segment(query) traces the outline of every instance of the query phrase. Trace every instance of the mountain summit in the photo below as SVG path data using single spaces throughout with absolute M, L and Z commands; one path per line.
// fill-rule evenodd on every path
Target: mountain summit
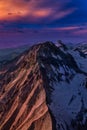
M 87 128 L 87 67 L 86 69 L 87 59 L 85 58 L 80 56 L 78 52 L 72 50 L 64 49 L 65 45 L 62 46 L 64 47 L 57 46 L 51 42 L 46 42 L 41 44 L 35 45 L 30 48 L 22 54 L 13 60 L 7 63 L 3 64 L 0 70 L 0 130 L 86 130 Z M 80 60 L 76 58 L 79 56 Z M 81 64 L 81 60 L 82 62 L 84 64 Z

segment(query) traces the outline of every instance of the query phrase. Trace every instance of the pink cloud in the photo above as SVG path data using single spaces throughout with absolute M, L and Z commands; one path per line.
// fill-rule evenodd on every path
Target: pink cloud
M 58 19 L 64 18 L 66 16 L 74 12 L 76 9 L 70 9 L 66 10 L 58 10 L 58 12 L 56 14 L 55 12 L 52 18 L 53 20 Z
M 73 32 L 73 34 L 78 35 L 82 35 L 87 34 L 87 29 L 81 29 L 83 30 L 78 30 Z
M 68 26 L 64 27 L 56 27 L 50 28 L 46 28 L 43 30 L 50 31 L 63 32 L 65 33 L 66 31 L 69 32 L 73 32 L 80 29 L 80 27 L 78 26 Z
M 65 27 L 53 28 L 53 30 L 60 31 L 70 31 L 79 29 L 81 27 L 75 26 L 67 26 L 69 27 Z

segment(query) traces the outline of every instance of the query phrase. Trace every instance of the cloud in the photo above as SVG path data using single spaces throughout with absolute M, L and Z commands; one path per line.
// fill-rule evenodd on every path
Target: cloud
M 26 18 L 26 20 L 31 21 L 39 21 L 40 18 L 42 20 L 48 18 L 48 21 L 53 20 L 60 19 L 72 13 L 74 10 L 73 8 L 64 10 L 63 9 L 65 2 L 62 2 L 61 4 L 60 0 L 59 1 L 59 2 L 56 0 L 54 0 L 54 2 L 51 0 L 45 1 L 47 0 L 38 0 L 40 1 L 32 0 L 14 0 L 16 1 L 12 0 L 0 0 L 0 21 L 7 20 L 7 21 L 20 19 L 24 20 L 22 19 Z
M 53 32 L 59 35 L 58 36 L 60 36 L 60 35 L 66 37 L 76 37 L 76 36 L 81 38 L 82 37 L 86 37 L 87 33 L 87 25 L 82 25 L 84 26 L 72 26 L 58 27 L 53 27 L 41 29 L 45 32 L 49 32 L 47 33 Z
M 70 31 L 77 30 L 81 27 L 77 26 L 69 26 L 65 27 L 53 28 L 53 30 L 60 31 Z
M 69 9 L 63 10 L 58 10 L 58 14 L 56 11 L 56 14 L 55 12 L 53 16 L 52 18 L 51 16 L 52 20 L 57 20 L 65 17 L 74 12 L 76 9 L 71 9 L 73 8 Z
M 15 0 L 8 0 L 4 1 L 6 0 L 1 0 L 0 3 L 0 20 L 9 20 L 16 19 L 18 17 L 24 16 L 28 14 L 28 9 L 27 11 L 25 2 L 22 1 L 22 2 L 19 0 L 17 3 L 17 0 L 13 1 Z
M 6 40 L 5 42 L 6 42 L 8 38 L 10 43 L 12 41 L 12 43 L 15 41 L 19 44 L 18 38 L 19 39 L 21 40 L 20 44 L 22 41 L 22 39 L 27 40 L 27 41 L 30 39 L 36 40 L 41 38 L 45 39 L 45 37 L 49 37 L 49 41 L 52 38 L 65 37 L 69 38 L 76 37 L 74 38 L 80 37 L 80 38 L 87 35 L 87 10 L 86 6 L 87 4 L 87 0 L 81 1 L 83 0 L 0 0 L 0 39 L 2 42 L 3 45 L 3 40 L 7 39 Z M 10 42 L 10 37 L 11 39 L 11 41 Z M 3 35 L 3 39 L 2 37 Z
M 87 29 L 79 29 L 81 30 L 74 31 L 73 34 L 79 36 L 86 36 L 87 34 Z

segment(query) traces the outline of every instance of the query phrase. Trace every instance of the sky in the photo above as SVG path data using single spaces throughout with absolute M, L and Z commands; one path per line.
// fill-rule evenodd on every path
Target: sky
M 87 41 L 87 0 L 0 0 L 0 48 L 4 48 L 15 47 L 27 44 L 34 44 L 39 42 L 48 41 L 56 41 L 60 39 L 61 40 L 68 43 L 76 43 L 84 41 Z

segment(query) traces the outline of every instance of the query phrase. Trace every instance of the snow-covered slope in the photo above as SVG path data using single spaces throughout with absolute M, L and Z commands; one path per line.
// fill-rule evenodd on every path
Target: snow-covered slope
M 56 122 L 56 130 L 86 130 L 87 128 L 87 72 L 87 59 L 80 57 L 79 53 L 77 52 L 69 52 L 69 50 L 64 51 L 64 48 L 56 48 L 56 46 L 51 43 L 44 47 L 43 46 L 40 54 L 40 58 L 41 68 L 46 81 L 48 81 L 48 85 L 47 85 L 46 87 L 48 103 L 48 106 L 54 117 Z M 81 65 L 81 61 L 83 66 L 79 66 L 80 63 Z M 47 87 L 47 86 L 48 86 L 48 90 Z
M 83 42 L 78 44 L 74 47 L 74 50 L 79 52 L 80 56 L 85 57 L 83 58 L 87 57 L 87 42 Z

